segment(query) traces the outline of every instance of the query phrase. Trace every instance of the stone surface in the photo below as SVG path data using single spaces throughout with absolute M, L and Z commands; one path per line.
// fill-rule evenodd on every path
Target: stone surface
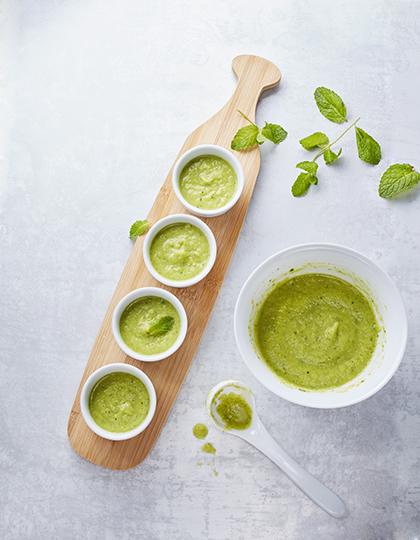
M 419 167 L 420 2 L 391 0 L 353 1 L 204 1 L 68 0 L 4 0 L 1 4 L 0 197 L 1 332 L 0 337 L 0 538 L 7 540 L 42 539 L 168 539 L 413 540 L 420 537 L 420 306 L 419 302 L 420 190 L 401 201 L 388 202 L 377 197 L 379 174 L 392 162 L 410 162 Z M 146 213 L 184 137 L 220 107 L 235 87 L 230 61 L 238 53 L 258 53 L 277 63 L 284 75 L 282 87 L 261 101 L 257 119 L 278 121 L 289 130 L 289 139 L 275 150 L 266 148 L 255 194 L 229 273 L 191 370 L 154 451 L 142 466 L 126 472 L 105 471 L 82 460 L 71 450 L 66 437 L 67 416 L 99 323 L 131 247 L 127 234 L 130 223 Z M 410 334 L 407 352 L 400 368 L 388 386 L 370 400 L 344 410 L 320 411 L 294 406 L 269 393 L 250 374 L 238 356 L 232 333 L 232 312 L 241 284 L 259 262 L 281 248 L 307 241 L 335 241 L 360 250 L 378 262 L 397 281 L 409 312 Z M 205 418 L 203 402 L 209 387 L 227 377 L 241 378 L 255 389 L 262 420 L 292 455 L 345 499 L 351 511 L 349 518 L 338 522 L 321 511 L 302 495 L 274 465 L 242 442 L 210 430 L 209 440 L 217 446 L 216 460 L 201 454 L 190 429 Z M 337 89 L 347 104 L 350 117 L 363 116 L 360 125 L 381 141 L 384 159 L 376 169 L 357 160 L 352 136 L 343 141 L 343 158 L 335 168 L 322 167 L 319 186 L 301 201 L 289 195 L 296 164 L 305 155 L 296 141 L 316 128 L 334 135 L 342 129 L 321 117 L 312 101 L 312 91 L 319 84 Z

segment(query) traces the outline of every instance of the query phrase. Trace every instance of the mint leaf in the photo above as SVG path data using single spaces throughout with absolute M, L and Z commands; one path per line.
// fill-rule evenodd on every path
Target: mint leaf
M 381 197 L 390 199 L 395 197 L 400 194 L 413 189 L 420 181 L 420 173 L 414 170 L 413 166 L 409 164 L 393 164 L 385 171 L 381 178 L 379 186 L 379 194 Z
M 356 127 L 356 138 L 359 158 L 363 161 L 367 163 L 375 165 L 379 163 L 381 159 L 381 148 L 377 141 L 361 128 Z
M 312 175 L 313 174 L 303 172 L 299 174 L 293 185 L 291 189 L 293 196 L 298 197 L 304 195 L 308 190 L 311 184 L 317 183 L 316 176 Z
M 255 146 L 258 144 L 257 137 L 259 133 L 259 128 L 254 124 L 251 124 L 239 129 L 235 135 L 231 143 L 231 148 L 234 150 L 246 150 Z
M 299 141 L 303 148 L 307 150 L 311 150 L 315 148 L 321 148 L 329 143 L 329 139 L 327 135 L 321 132 L 316 132 L 304 138 Z
M 293 185 L 291 190 L 293 195 L 297 197 L 304 195 L 308 190 L 311 184 L 308 177 L 311 176 L 307 173 L 300 173 Z
M 147 334 L 153 337 L 159 336 L 164 334 L 171 330 L 175 322 L 174 318 L 171 316 L 163 316 L 154 324 L 148 329 Z
M 129 236 L 131 240 L 133 240 L 139 236 L 140 236 L 144 235 L 147 231 L 149 227 L 149 222 L 146 220 L 138 220 L 132 224 L 129 232 Z
M 335 153 L 330 149 L 326 150 L 323 154 L 324 160 L 327 165 L 329 165 L 337 161 L 342 152 L 342 151 L 341 147 L 337 154 Z
M 286 139 L 288 133 L 280 125 L 266 122 L 264 126 L 261 129 L 242 112 L 238 110 L 239 113 L 243 118 L 249 122 L 249 125 L 239 129 L 231 142 L 231 148 L 234 150 L 243 151 L 262 144 L 267 140 L 269 140 L 275 144 L 278 144 Z
M 318 166 L 316 162 L 312 161 L 304 161 L 297 164 L 296 167 L 301 169 L 315 176 L 318 169 Z
M 288 134 L 280 125 L 266 122 L 264 127 L 261 130 L 261 135 L 275 144 L 278 144 L 285 140 Z
M 346 107 L 339 95 L 332 90 L 324 87 L 317 87 L 314 93 L 315 101 L 322 115 L 331 121 L 339 124 L 345 122 L 347 119 L 347 114 Z

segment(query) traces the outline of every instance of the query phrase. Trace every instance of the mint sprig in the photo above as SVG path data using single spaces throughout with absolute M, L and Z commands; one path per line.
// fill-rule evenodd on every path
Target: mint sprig
M 242 117 L 249 122 L 249 124 L 239 129 L 234 136 L 231 142 L 231 149 L 239 151 L 246 151 L 264 143 L 267 139 L 268 140 L 277 145 L 286 139 L 287 135 L 287 131 L 281 126 L 277 124 L 265 122 L 265 125 L 261 128 L 249 119 L 245 114 L 238 110 Z
M 310 176 L 304 177 L 300 174 L 292 186 L 292 194 L 295 196 L 301 196 L 307 193 L 312 183 L 315 186 L 318 182 L 316 174 L 319 166 L 315 163 L 322 155 L 326 164 L 329 165 L 335 162 L 341 154 L 342 148 L 336 153 L 331 150 L 331 147 L 335 145 L 349 130 L 353 128 L 360 119 L 358 118 L 350 124 L 336 139 L 321 147 L 312 160 L 298 163 L 296 167 L 306 170 Z M 310 136 L 305 139 L 308 139 L 313 136 Z M 311 169 L 313 166 L 317 167 Z
M 368 133 L 356 125 L 360 118 L 356 118 L 333 142 L 329 142 L 329 138 L 325 133 L 317 131 L 299 141 L 302 146 L 307 150 L 312 150 L 319 149 L 312 161 L 315 162 L 322 154 L 325 164 L 329 166 L 335 163 L 341 155 L 342 149 L 335 151 L 331 148 L 353 127 L 355 127 L 356 140 L 359 158 L 363 161 L 376 166 L 381 161 L 381 148 L 378 142 Z M 315 88 L 314 97 L 317 106 L 321 114 L 331 121 L 340 124 L 347 121 L 347 110 L 343 101 L 339 95 L 331 89 L 324 87 Z M 304 178 L 299 175 L 292 187 L 292 195 L 299 196 L 307 192 L 311 184 L 317 182 L 309 182 L 308 178 Z M 299 187 L 296 187 L 296 182 Z

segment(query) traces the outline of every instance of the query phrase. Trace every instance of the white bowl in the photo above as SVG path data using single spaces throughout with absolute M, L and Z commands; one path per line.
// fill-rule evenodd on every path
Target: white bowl
M 91 430 L 99 436 L 109 440 L 116 441 L 126 440 L 136 436 L 145 430 L 152 420 L 156 410 L 157 400 L 155 389 L 149 377 L 141 370 L 129 364 L 121 363 L 112 363 L 99 368 L 90 375 L 83 386 L 81 393 L 80 400 L 81 413 L 86 423 Z M 91 415 L 89 408 L 89 399 L 91 391 L 98 380 L 107 375 L 116 372 L 124 372 L 132 374 L 142 381 L 146 388 L 149 394 L 150 403 L 149 410 L 147 415 L 141 424 L 132 430 L 124 432 L 111 432 L 104 429 L 97 424 Z
M 113 311 L 112 322 L 112 329 L 115 340 L 124 353 L 137 360 L 148 362 L 160 361 L 168 357 L 177 351 L 184 341 L 187 332 L 188 322 L 186 312 L 181 302 L 170 292 L 157 287 L 144 287 L 132 291 L 122 298 Z M 178 313 L 180 318 L 180 332 L 178 338 L 170 348 L 163 352 L 149 355 L 139 353 L 133 350 L 126 344 L 122 338 L 120 330 L 120 319 L 124 310 L 129 304 L 138 299 L 147 296 L 154 296 L 162 298 L 168 301 L 174 306 Z
M 214 217 L 219 216 L 227 212 L 236 204 L 242 193 L 244 185 L 244 172 L 241 164 L 235 155 L 225 148 L 217 145 L 209 144 L 202 144 L 194 147 L 183 154 L 176 163 L 173 169 L 172 178 L 173 189 L 179 201 L 192 213 L 204 217 Z M 237 179 L 236 190 L 232 198 L 222 207 L 214 209 L 204 209 L 196 207 L 187 201 L 182 194 L 179 187 L 180 176 L 183 169 L 191 160 L 203 155 L 213 155 L 221 158 L 228 162 L 235 172 Z
M 201 280 L 209 273 L 213 266 L 216 259 L 217 249 L 216 241 L 213 233 L 209 227 L 200 219 L 194 216 L 183 214 L 176 214 L 165 217 L 158 221 L 151 227 L 146 236 L 143 245 L 143 257 L 147 268 L 154 278 L 165 285 L 177 288 L 181 288 L 191 286 L 197 283 Z M 210 254 L 207 264 L 201 273 L 189 279 L 183 280 L 171 280 L 159 274 L 153 266 L 149 253 L 152 242 L 157 233 L 166 226 L 171 225 L 176 223 L 189 223 L 199 228 L 204 234 L 209 242 Z
M 389 276 L 374 263 L 359 253 L 343 246 L 328 244 L 306 244 L 292 247 L 273 255 L 256 268 L 242 287 L 236 305 L 234 317 L 234 328 L 237 345 L 243 359 L 256 378 L 271 391 L 283 398 L 294 403 L 315 408 L 337 408 L 357 403 L 373 395 L 388 382 L 397 369 L 404 354 L 407 338 L 407 317 L 400 294 Z M 304 274 L 311 272 L 319 272 L 334 275 L 353 284 L 372 298 L 379 324 L 381 328 L 376 349 L 371 360 L 364 370 L 353 380 L 337 388 L 319 391 L 307 390 L 303 391 L 285 382 L 275 374 L 259 356 L 254 347 L 251 332 L 258 303 L 262 300 L 272 284 L 292 275 Z

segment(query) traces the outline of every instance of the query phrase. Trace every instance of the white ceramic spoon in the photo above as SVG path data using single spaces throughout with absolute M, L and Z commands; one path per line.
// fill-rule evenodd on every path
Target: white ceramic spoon
M 343 501 L 332 491 L 305 470 L 278 445 L 265 428 L 257 414 L 254 395 L 251 390 L 239 381 L 230 380 L 219 383 L 211 390 L 207 399 L 207 409 L 210 416 L 217 427 L 223 431 L 239 437 L 255 447 L 272 461 L 315 503 L 335 518 L 344 518 L 347 514 L 347 510 Z M 249 404 L 253 412 L 252 422 L 248 428 L 243 430 L 233 429 L 226 429 L 224 424 L 216 410 L 218 400 L 217 396 L 230 392 L 239 393 Z

